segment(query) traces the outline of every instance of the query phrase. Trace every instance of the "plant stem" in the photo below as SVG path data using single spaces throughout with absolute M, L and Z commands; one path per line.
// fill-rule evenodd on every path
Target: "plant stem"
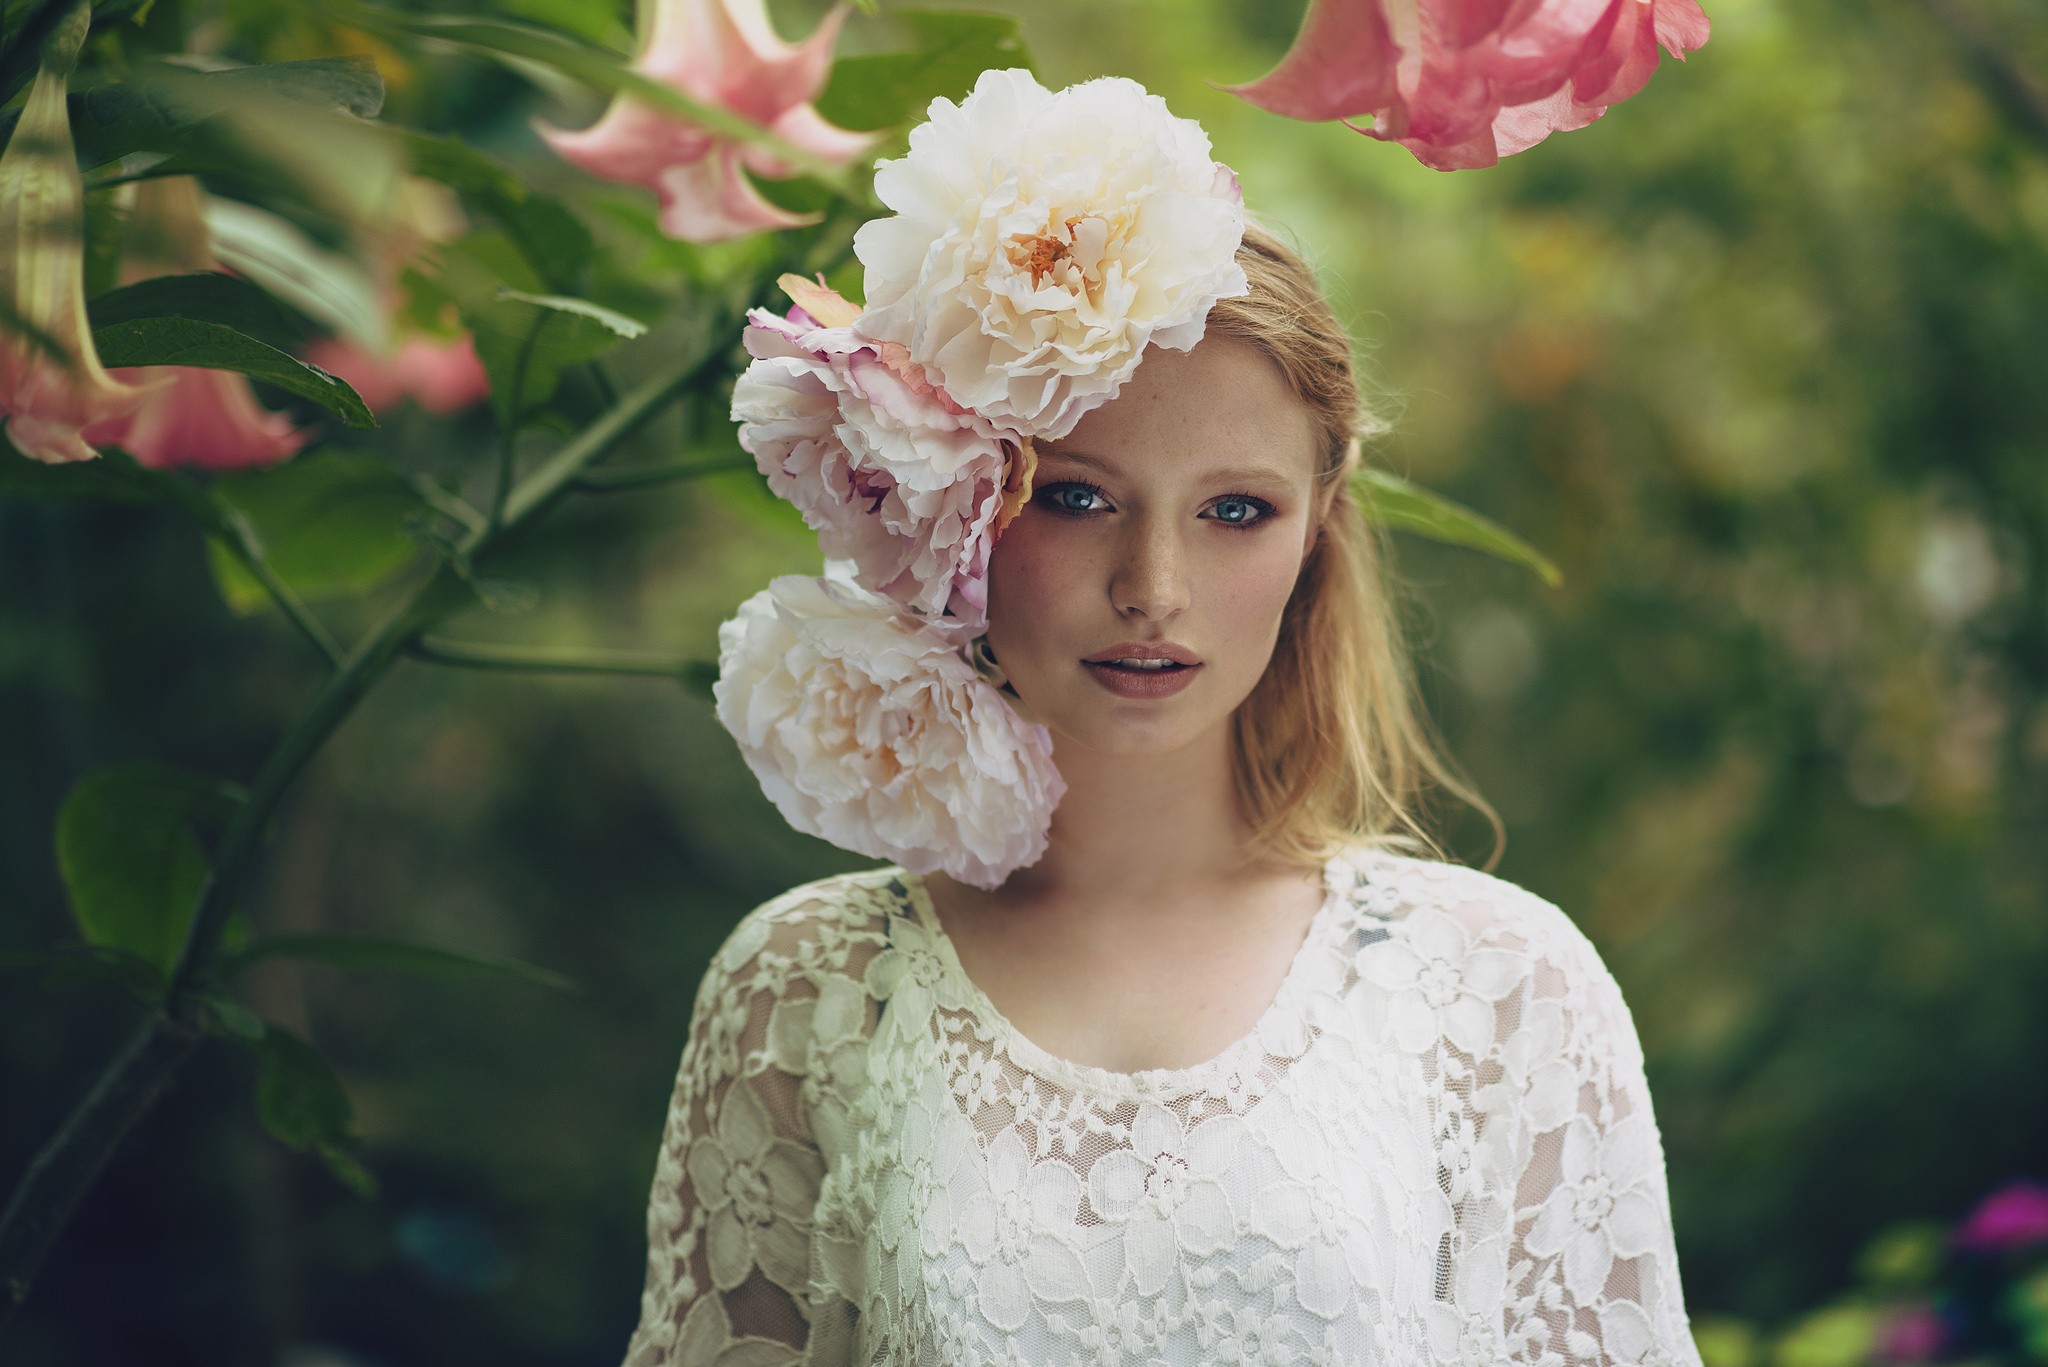
M 696 663 L 688 659 L 643 652 L 613 651 L 537 651 L 528 648 L 476 642 L 459 642 L 422 636 L 413 642 L 408 653 L 430 662 L 455 666 L 496 670 L 609 674 L 680 678 Z
M 506 499 L 513 484 L 517 438 L 524 412 L 523 395 L 532 355 L 541 332 L 554 315 L 551 310 L 541 309 L 526 334 L 514 366 L 511 390 L 507 403 L 500 446 L 498 477 L 485 534 L 498 528 L 503 520 Z
M 658 484 L 686 480 L 706 475 L 739 470 L 754 470 L 757 464 L 750 455 L 719 460 L 681 463 L 653 463 L 632 467 L 589 471 L 578 477 L 571 487 L 580 492 L 613 492 L 637 489 Z
M 0 1217 L 0 1325 L 24 1302 L 47 1252 L 124 1137 L 150 1108 L 202 1035 L 194 992 L 218 956 L 227 918 L 262 848 L 274 807 L 291 783 L 401 652 L 419 635 L 473 600 L 462 573 L 444 559 L 392 613 L 350 651 L 263 765 L 222 837 L 161 1001 L 26 1170 Z M 469 564 L 545 510 L 575 478 L 696 381 L 719 353 L 707 343 L 699 353 L 645 382 L 509 492 L 501 525 L 474 528 L 461 548 Z M 729 320 L 714 317 L 700 335 L 725 336 Z
M 207 494 L 219 517 L 219 524 L 227 533 L 226 546 L 242 566 L 262 584 L 279 608 L 321 652 L 332 666 L 340 667 L 344 657 L 342 649 L 296 594 L 276 573 L 270 564 L 247 521 L 210 489 Z

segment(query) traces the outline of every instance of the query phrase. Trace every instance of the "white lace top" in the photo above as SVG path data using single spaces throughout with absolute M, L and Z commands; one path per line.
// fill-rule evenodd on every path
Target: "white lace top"
M 748 914 L 706 972 L 672 1099 L 648 1207 L 648 1273 L 627 1367 L 770 1367 L 775 1364 L 1211 1364 L 1679 1364 L 1696 1367 L 1672 1240 L 1662 1151 L 1629 1011 L 1590 943 L 1553 904 L 1479 871 L 1360 849 L 1326 866 L 1327 897 L 1276 996 L 1252 1032 L 1204 1065 L 1122 1074 L 1056 1059 L 1016 1032 L 965 974 L 916 877 L 892 868 L 803 885 Z

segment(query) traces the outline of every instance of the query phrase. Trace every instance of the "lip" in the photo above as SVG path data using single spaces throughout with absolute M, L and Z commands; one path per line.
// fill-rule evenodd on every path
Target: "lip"
M 1167 659 L 1183 665 L 1195 666 L 1202 663 L 1201 658 L 1193 652 L 1173 642 L 1163 641 L 1148 643 L 1131 641 L 1118 644 L 1083 659 L 1083 664 L 1093 664 L 1120 659 Z
M 1100 652 L 1081 661 L 1092 677 L 1107 690 L 1121 697 L 1136 699 L 1157 699 L 1172 696 L 1187 687 L 1202 666 L 1199 657 L 1185 648 L 1170 642 L 1145 643 L 1127 642 Z M 1108 662 L 1122 659 L 1162 659 L 1184 667 L 1147 672 L 1124 669 Z

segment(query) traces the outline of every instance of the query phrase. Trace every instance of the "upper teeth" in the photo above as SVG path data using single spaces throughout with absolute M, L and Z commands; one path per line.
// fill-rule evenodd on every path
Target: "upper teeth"
M 1167 659 L 1146 659 L 1124 658 L 1113 662 L 1121 667 L 1144 669 L 1158 669 L 1173 665 L 1177 662 Z

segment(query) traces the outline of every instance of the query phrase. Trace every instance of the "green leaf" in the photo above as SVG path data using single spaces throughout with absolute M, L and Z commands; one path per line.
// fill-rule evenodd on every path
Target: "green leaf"
M 1479 550 L 1532 570 L 1551 588 L 1563 583 L 1558 566 L 1519 537 L 1483 515 L 1383 470 L 1363 469 L 1356 475 L 1356 486 L 1366 520 L 1395 530 L 1409 532 L 1440 542 Z
M 285 346 L 301 341 L 316 331 L 305 316 L 278 301 L 256 283 L 220 272 L 200 272 L 150 278 L 97 296 L 87 302 L 89 320 L 94 329 L 142 319 L 176 317 L 217 324 Z
M 115 765 L 91 771 L 75 784 L 61 806 L 56 825 L 56 857 L 75 921 L 87 942 L 124 951 L 167 969 L 180 947 L 208 867 L 193 826 L 224 824 L 245 794 L 222 780 L 147 762 Z
M 349 426 L 366 429 L 377 425 L 367 406 L 351 387 L 333 375 L 224 324 L 184 318 L 136 318 L 94 330 L 93 341 L 103 364 L 109 367 L 171 365 L 193 366 L 236 371 L 323 406 Z
M 454 138 L 411 132 L 406 135 L 414 173 L 453 187 L 473 217 L 495 221 L 516 248 L 538 285 L 550 293 L 572 293 L 579 288 L 593 256 L 594 243 L 588 227 L 559 201 L 534 192 L 498 162 Z
M 264 1039 L 266 1031 L 264 1023 L 245 1007 L 229 998 L 217 993 L 200 994 L 199 1000 L 206 1010 L 206 1026 L 211 1032 L 254 1043 Z
M 638 320 L 586 300 L 556 295 L 536 295 L 502 285 L 497 292 L 497 298 L 526 303 L 594 321 L 623 339 L 634 339 L 646 333 L 646 325 Z
M 830 122 L 856 131 L 893 127 L 921 117 L 932 99 L 943 96 L 957 101 L 971 89 L 982 70 L 1031 66 L 1030 57 L 1021 37 L 1019 21 L 1012 16 L 966 12 L 905 10 L 892 12 L 890 18 L 906 32 L 909 50 L 842 59 L 834 64 L 827 86 L 815 103 L 820 114 Z
M 275 573 L 304 600 L 359 594 L 375 588 L 412 561 L 421 547 L 412 529 L 430 512 L 417 490 L 404 474 L 378 457 L 321 450 L 266 469 L 216 477 L 211 488 L 223 503 L 245 519 Z M 209 560 L 225 602 L 243 616 L 273 605 L 269 595 L 218 540 L 208 546 Z
M 273 1024 L 265 1028 L 259 1047 L 260 1063 L 256 1097 L 259 1116 L 270 1133 L 292 1149 L 319 1155 L 338 1179 L 363 1196 L 375 1193 L 376 1182 L 353 1154 L 358 1142 L 349 1101 L 337 1078 L 309 1044 Z
M 215 260 L 249 279 L 285 304 L 374 350 L 385 344 L 384 306 L 371 273 L 356 258 L 323 248 L 294 223 L 273 212 L 239 201 L 214 197 L 206 203 L 206 219 Z
M 323 934 L 274 935 L 256 940 L 223 964 L 222 976 L 232 976 L 265 959 L 282 958 L 322 963 L 342 969 L 400 972 L 444 978 L 503 978 L 564 991 L 579 991 L 579 984 L 559 974 L 512 958 L 474 955 L 411 942 L 371 936 Z
M 500 231 L 474 233 L 444 248 L 426 285 L 455 300 L 491 382 L 491 402 L 502 424 L 522 419 L 552 397 L 566 369 L 604 356 L 623 338 L 620 326 L 638 328 L 634 321 L 591 302 L 547 294 L 513 242 Z M 424 280 L 418 272 L 407 272 L 408 285 Z
M 341 56 L 254 65 L 204 73 L 162 63 L 142 68 L 128 81 L 100 85 L 71 93 L 66 102 L 80 166 L 88 170 L 139 151 L 195 153 L 195 137 L 204 137 L 206 124 L 223 116 L 248 116 L 288 104 L 307 110 L 370 119 L 380 112 L 384 91 L 374 60 L 367 56 Z M 19 110 L 0 115 L 0 142 L 12 132 Z

